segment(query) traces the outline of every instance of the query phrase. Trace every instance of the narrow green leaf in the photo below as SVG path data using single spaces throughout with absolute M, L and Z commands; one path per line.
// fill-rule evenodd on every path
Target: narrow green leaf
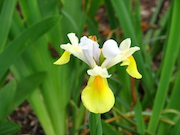
M 5 87 L 0 90 L 0 101 L 1 99 L 0 104 L 0 123 L 4 120 L 7 114 L 7 112 L 13 100 L 15 92 L 16 86 L 16 84 L 14 80 L 12 80 L 12 81 L 8 83 Z
M 179 90 L 180 86 L 180 82 L 179 84 L 180 80 L 180 72 L 178 72 L 175 82 L 174 86 L 172 90 L 171 97 L 170 95 L 169 101 L 166 108 L 169 109 L 179 110 L 180 108 L 179 104 L 180 102 L 180 97 L 179 99 L 180 92 Z M 169 124 L 164 123 L 160 123 L 160 125 L 158 129 L 158 135 L 162 135 L 163 134 L 171 132 L 169 131 L 168 130 L 170 126 Z M 171 114 L 165 114 L 165 116 L 166 116 L 170 119 L 174 119 L 174 117 L 178 114 L 174 114 L 170 113 Z
M 172 130 L 171 135 L 180 135 L 180 116 L 179 119 L 176 124 Z
M 52 16 L 54 17 L 49 17 L 40 21 L 41 22 L 36 23 L 32 25 L 24 31 L 14 40 L 13 40 L 3 52 L 4 53 L 0 54 L 0 73 L 0 78 L 2 77 L 5 72 L 6 72 L 9 67 L 15 60 L 24 50 L 25 48 L 31 44 L 41 36 L 51 29 L 58 21 L 60 17 L 58 16 Z M 5 58 L 7 59 L 4 59 Z
M 0 135 L 12 135 L 19 131 L 20 130 L 20 126 L 17 124 L 12 122 L 6 121 L 0 124 Z
M 107 123 L 102 120 L 101 123 L 102 121 L 102 125 L 103 133 L 106 135 L 119 135 L 120 134 L 114 127 Z
M 41 124 L 44 130 L 47 135 L 57 135 L 54 130 L 52 122 L 49 115 L 43 99 L 42 100 L 42 96 L 39 90 L 34 90 L 36 91 L 33 91 L 28 99 L 28 101 L 29 101 Z M 60 113 L 59 115 L 61 115 Z
M 139 45 L 140 47 L 140 41 L 138 41 L 137 34 L 134 27 L 133 26 L 133 22 L 130 15 L 128 14 L 130 14 L 127 8 L 126 7 L 126 0 L 112 0 L 111 3 L 115 10 L 119 21 L 121 25 L 121 27 L 123 31 L 123 35 L 126 37 L 130 37 L 132 40 L 133 45 Z M 152 82 L 152 77 L 148 73 L 146 68 L 144 68 L 145 62 L 142 56 L 142 52 L 140 51 L 134 54 L 136 58 L 138 68 L 143 77 L 142 76 L 142 80 L 146 89 L 145 88 L 147 96 L 148 95 L 153 91 L 154 87 L 153 88 L 153 83 L 149 83 Z
M 144 120 L 143 119 L 141 106 L 139 100 L 138 100 L 136 104 L 134 109 L 135 111 L 135 115 L 137 127 L 137 132 L 142 135 L 146 134 L 145 133 L 145 129 Z
M 148 129 L 148 131 L 152 133 L 153 134 L 155 134 L 159 121 L 159 117 L 165 103 L 169 85 L 172 73 L 177 56 L 180 46 L 180 37 L 179 39 L 180 32 L 180 28 L 179 26 L 180 22 L 179 9 L 180 5 L 180 1 L 174 0 L 172 5 L 171 20 L 170 25 L 167 42 L 166 50 L 164 58 L 163 64 L 159 86 L 157 90 L 157 92 L 154 103 L 152 117 L 151 117 Z
M 31 75 L 23 79 L 19 82 L 18 81 L 16 93 L 15 94 L 13 103 L 11 109 L 12 109 L 11 111 L 21 104 L 29 95 L 30 94 L 43 82 L 46 76 L 46 72 L 41 72 L 37 73 L 34 73 Z
M 0 20 L 0 52 L 1 54 L 3 50 L 6 43 L 7 38 L 9 30 L 11 25 L 13 13 L 15 6 L 17 0 L 5 0 L 3 4 L 3 7 L 1 11 Z

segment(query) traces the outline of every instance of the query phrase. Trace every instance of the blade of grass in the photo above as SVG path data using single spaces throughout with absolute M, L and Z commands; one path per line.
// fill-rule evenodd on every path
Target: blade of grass
M 25 48 L 31 44 L 41 36 L 49 30 L 58 22 L 59 18 L 59 16 L 55 16 L 57 17 L 51 17 L 44 19 L 28 28 L 24 31 L 14 40 L 13 40 L 3 52 L 4 53 L 0 54 L 0 62 L 1 60 L 0 67 L 0 78 L 2 77 L 5 72 L 6 72 L 9 67 L 15 60 L 21 54 Z M 36 31 L 36 33 L 33 32 Z M 3 59 L 6 58 L 6 60 Z M 34 33 L 33 35 L 31 34 Z
M 47 110 L 45 109 L 47 109 L 41 96 L 41 94 L 38 89 L 36 90 L 30 95 L 28 100 L 30 103 L 38 118 L 44 130 L 47 135 L 57 135 L 54 130 L 52 123 Z
M 6 118 L 8 111 L 8 110 L 11 105 L 14 98 L 14 96 L 16 89 L 16 84 L 14 80 L 12 80 L 12 81 L 8 83 L 5 87 L 0 90 L 0 100 L 1 98 L 0 107 L 0 123 Z
M 172 130 L 171 135 L 179 135 L 180 133 L 180 116 L 178 121 Z
M 120 0 L 120 1 L 117 0 L 115 1 L 116 0 L 112 1 L 111 2 L 117 14 L 118 19 L 121 25 L 123 32 L 123 33 L 125 36 L 126 37 L 130 37 L 132 40 L 133 45 L 140 45 L 140 43 L 137 39 L 135 30 L 132 23 L 133 23 L 131 18 L 129 14 L 127 8 L 126 10 L 125 2 L 124 0 Z M 140 51 L 136 53 L 135 54 L 137 61 L 137 63 L 140 73 L 142 73 L 142 80 L 146 89 L 146 94 L 149 95 L 154 88 L 153 85 L 152 79 L 151 74 L 148 73 L 146 69 L 147 68 L 144 68 L 145 63 L 142 56 L 142 54 Z M 151 82 L 152 82 L 152 83 L 148 83 Z
M 169 109 L 173 109 L 178 110 L 180 109 L 179 105 L 180 99 L 179 97 L 180 93 L 179 91 L 180 85 L 179 81 L 180 83 L 180 72 L 178 72 L 175 82 L 175 84 L 172 90 L 171 97 L 170 95 L 169 101 L 166 108 Z M 170 130 L 167 130 L 171 127 L 170 126 L 169 124 L 161 123 L 159 128 L 158 129 L 158 135 L 160 135 L 165 134 L 170 132 Z M 176 116 L 173 114 L 168 114 L 164 115 L 166 116 L 171 119 L 172 119 Z
M 17 0 L 5 0 L 3 4 L 2 11 L 1 9 L 0 22 L 0 52 L 1 54 L 3 50 L 6 43 L 7 38 L 9 30 L 10 30 L 11 22 L 12 22 L 12 18 L 15 6 Z
M 20 105 L 29 95 L 31 93 L 43 82 L 46 76 L 46 72 L 38 72 L 40 73 L 35 73 L 27 77 L 22 79 L 22 80 L 17 83 L 17 89 L 14 97 L 13 104 L 11 109 L 12 109 L 11 111 Z
M 158 125 L 160 113 L 162 110 L 165 103 L 166 96 L 167 94 L 170 81 L 175 61 L 176 60 L 179 49 L 180 41 L 179 37 L 180 31 L 179 22 L 180 24 L 180 17 L 178 14 L 180 5 L 180 1 L 178 1 L 174 0 L 172 5 L 171 20 L 170 26 L 168 34 L 168 37 L 166 45 L 167 45 L 165 55 L 164 57 L 162 70 L 159 85 L 155 99 L 153 109 L 153 113 L 148 127 L 148 131 L 154 134 L 156 131 Z
M 39 90 L 40 89 L 37 89 L 32 91 L 31 95 L 29 95 L 28 101 L 29 101 L 32 106 L 32 107 L 40 122 L 46 134 L 51 135 L 57 135 L 54 132 L 54 130 L 52 126 L 52 122 L 51 121 L 48 113 L 47 112 L 46 107 L 44 103 L 44 101 L 42 97 L 42 95 Z M 28 75 L 30 74 L 28 69 L 24 63 L 23 63 L 22 59 L 18 59 L 18 62 L 15 63 L 13 67 L 11 67 L 11 71 L 12 71 L 15 77 L 18 81 L 23 80 L 21 79 L 27 76 L 30 76 L 25 79 L 27 79 L 33 77 Z M 36 77 L 35 75 L 34 77 Z M 39 78 L 38 76 L 37 78 Z M 42 76 L 43 78 L 43 75 Z M 44 81 L 44 78 L 43 79 Z M 32 89 L 32 86 L 31 87 Z
M 63 75 L 69 72 L 66 72 L 66 69 L 62 71 L 63 74 L 62 74 L 57 74 L 61 72 L 56 72 L 54 72 L 58 70 L 54 70 L 55 66 L 53 64 L 53 59 L 49 56 L 49 52 L 47 44 L 47 37 L 44 36 L 33 45 L 38 47 L 34 48 L 30 48 L 24 55 L 24 60 L 27 66 L 28 64 L 29 66 L 28 62 L 30 62 L 35 68 L 35 70 L 43 70 L 47 71 L 48 75 L 47 79 L 46 79 L 42 85 L 41 90 L 45 104 L 48 114 L 50 117 L 55 134 L 61 135 L 65 134 L 66 122 L 65 124 L 66 114 L 66 110 L 67 104 L 69 100 L 68 99 L 69 91 L 68 87 L 71 86 L 65 82 L 64 84 L 60 82 L 58 84 L 56 79 L 61 77 L 64 81 L 69 80 Z M 32 0 L 34 1 L 21 1 L 20 5 L 21 5 L 23 13 L 24 13 L 27 20 L 27 24 L 35 23 L 36 21 L 41 19 L 40 11 L 39 10 L 39 6 L 36 0 Z M 32 104 L 36 110 L 38 107 L 36 104 Z M 30 52 L 34 51 L 32 52 L 36 51 L 36 55 L 35 56 Z M 35 12 L 30 10 L 35 10 L 38 13 L 34 14 L 34 13 Z M 30 19 L 28 21 L 28 18 L 32 18 Z M 68 95 L 63 95 L 67 93 Z M 28 59 L 29 61 L 26 60 Z M 67 85 L 69 86 L 64 86 Z M 37 109 L 36 112 L 38 111 Z
M 145 129 L 144 120 L 142 114 L 142 110 L 141 105 L 139 100 L 137 100 L 134 110 L 135 110 L 135 116 L 137 127 L 137 132 L 142 135 L 145 135 Z
M 17 124 L 12 122 L 6 121 L 4 121 L 4 122 L 0 124 L 0 134 L 3 135 L 12 135 L 19 131 L 20 130 L 20 126 Z
M 114 127 L 107 123 L 102 120 L 101 122 L 102 124 L 103 133 L 106 135 L 119 135 L 119 133 Z

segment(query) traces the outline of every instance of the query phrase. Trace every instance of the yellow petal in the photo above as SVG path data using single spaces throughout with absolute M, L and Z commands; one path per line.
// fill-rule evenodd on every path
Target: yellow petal
M 125 60 L 123 62 L 121 65 L 121 66 L 128 65 L 128 68 L 127 66 L 126 70 L 130 76 L 131 76 L 138 79 L 142 78 L 142 75 L 138 72 L 136 63 L 134 58 L 132 55 Z
M 82 101 L 84 105 L 90 112 L 97 113 L 104 113 L 109 111 L 113 106 L 115 101 L 114 96 L 114 95 L 111 89 L 109 88 L 108 83 L 106 78 L 102 78 L 102 77 L 98 75 L 99 76 L 90 76 L 90 78 L 86 87 L 83 89 L 81 97 Z
M 65 51 L 59 59 L 52 64 L 61 65 L 68 63 L 69 62 L 71 53 L 67 51 Z

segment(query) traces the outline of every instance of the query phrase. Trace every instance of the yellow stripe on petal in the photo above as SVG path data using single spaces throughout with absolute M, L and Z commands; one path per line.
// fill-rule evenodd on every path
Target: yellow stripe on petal
M 142 78 L 142 75 L 138 72 L 136 63 L 134 58 L 131 54 L 131 56 L 127 58 L 127 59 L 122 62 L 121 66 L 128 65 L 128 68 L 127 66 L 126 70 L 130 76 L 131 76 L 138 79 Z
M 83 89 L 81 97 L 82 101 L 84 105 L 90 112 L 97 113 L 104 113 L 109 111 L 113 106 L 115 101 L 114 96 L 114 95 L 111 89 L 109 88 L 108 83 L 106 78 L 102 78 L 102 77 L 98 75 L 99 76 L 90 76 L 90 78 L 86 87 Z
M 61 65 L 68 63 L 70 61 L 70 57 L 71 53 L 67 51 L 65 51 L 59 59 L 52 64 Z

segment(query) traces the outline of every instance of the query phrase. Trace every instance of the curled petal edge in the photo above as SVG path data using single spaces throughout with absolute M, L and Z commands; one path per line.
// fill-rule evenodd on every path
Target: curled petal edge
M 133 56 L 131 54 L 131 56 L 127 58 L 127 59 L 122 62 L 121 66 L 128 65 L 128 67 L 126 69 L 127 73 L 134 78 L 139 79 L 143 78 L 142 77 L 142 76 L 138 71 L 137 67 L 136 62 Z
M 71 53 L 67 51 L 65 51 L 59 59 L 52 64 L 58 65 L 62 65 L 68 63 L 70 61 L 70 57 Z

